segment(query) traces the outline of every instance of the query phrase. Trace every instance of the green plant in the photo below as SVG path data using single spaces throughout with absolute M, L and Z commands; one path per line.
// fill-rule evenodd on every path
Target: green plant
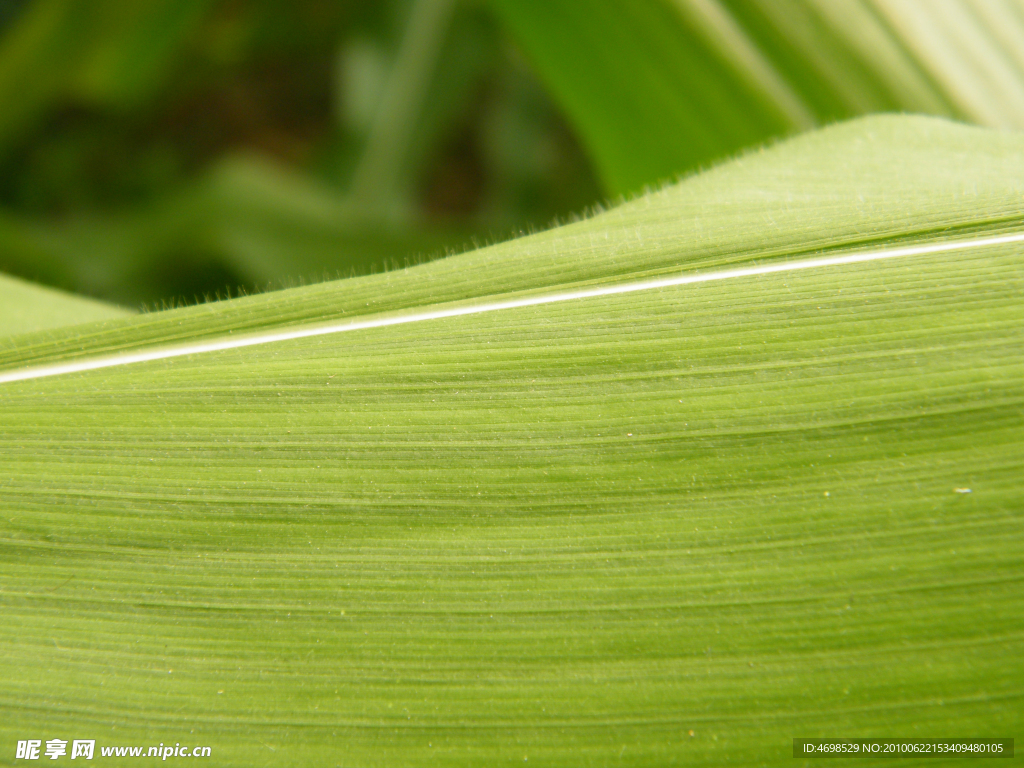
M 209 743 L 217 765 L 762 764 L 789 761 L 795 736 L 1012 736 L 1021 727 L 1021 489 L 1024 424 L 1021 246 L 1024 138 L 932 118 L 877 117 L 841 124 L 758 151 L 576 223 L 417 267 L 257 296 L 0 338 L 0 489 L 4 510 L 2 670 L 5 744 L 16 738 L 94 738 L 105 744 Z M 379 327 L 274 341 L 268 334 L 374 320 Z M 642 280 L 711 273 L 720 279 L 616 294 Z M 175 356 L 85 370 L 90 360 L 162 350 Z M 531 298 L 521 306 L 412 321 L 407 317 Z M 194 346 L 255 335 L 261 343 L 205 353 Z M 807 260 L 860 254 L 862 261 L 796 269 Z M 54 376 L 39 367 L 70 363 L 83 369 Z

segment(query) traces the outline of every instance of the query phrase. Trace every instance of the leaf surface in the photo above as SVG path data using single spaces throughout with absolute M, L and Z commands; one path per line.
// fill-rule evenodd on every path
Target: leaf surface
M 921 118 L 871 118 L 802 137 L 566 227 L 403 271 L 5 340 L 2 370 L 328 322 L 625 284 L 655 276 L 792 263 L 814 256 L 880 252 L 914 243 L 932 248 L 896 258 L 751 275 L 350 331 L 0 384 L 0 493 L 3 499 L 2 734 L 94 732 L 108 744 L 208 743 L 218 765 L 588 763 L 789 764 L 794 735 L 1011 734 L 1021 729 L 1024 417 L 1024 248 L 989 238 L 1021 232 L 1022 137 Z

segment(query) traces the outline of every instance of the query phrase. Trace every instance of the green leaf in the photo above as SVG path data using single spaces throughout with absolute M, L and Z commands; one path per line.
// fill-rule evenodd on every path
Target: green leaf
M 79 69 L 71 74 L 74 95 L 94 103 L 112 105 L 124 109 L 138 106 L 153 95 L 165 81 L 180 52 L 212 4 L 209 0 L 149 0 L 142 4 L 130 0 L 95 0 L 90 4 L 91 38 Z
M 928 119 L 885 117 L 843 124 L 784 143 L 572 225 L 406 270 L 5 340 L 0 362 L 0 496 L 4 499 L 0 645 L 5 739 L 95 737 L 98 745 L 208 744 L 217 765 L 668 764 L 788 764 L 795 735 L 1010 735 L 1021 729 L 1024 421 L 1022 137 Z M 266 335 L 351 321 L 378 325 L 275 340 Z M 161 351 L 165 358 L 85 369 L 104 355 Z M 32 366 L 80 363 L 77 371 L 11 380 Z M 204 352 L 197 343 L 235 343 L 249 335 L 250 345 Z M 684 275 L 700 281 L 644 287 L 640 282 Z
M 59 99 L 72 95 L 86 101 L 123 107 L 136 105 L 162 83 L 178 51 L 209 3 L 205 0 L 150 0 L 142 4 L 126 0 L 36 0 L 18 17 L 0 40 L 0 158 L 10 151 L 12 144 L 22 137 Z
M 15 335 L 70 325 L 131 316 L 131 312 L 123 308 L 36 285 L 19 279 L 0 274 L 0 335 L 5 336 Z
M 731 67 L 720 59 L 705 39 L 683 24 L 678 10 L 663 0 L 598 0 L 584 4 L 559 0 L 493 0 L 492 4 L 536 66 L 538 73 L 572 119 L 594 160 L 610 194 L 629 193 L 764 139 L 812 123 L 802 106 L 792 116 L 758 92 L 747 87 Z
M 495 9 L 568 114 L 591 152 L 610 194 L 627 194 L 719 160 L 744 148 L 808 127 L 871 112 L 901 111 L 953 116 L 993 127 L 1024 129 L 1024 61 L 1019 54 L 1024 36 L 1024 16 L 1011 4 L 965 2 L 909 3 L 884 0 L 638 0 L 490 0 Z

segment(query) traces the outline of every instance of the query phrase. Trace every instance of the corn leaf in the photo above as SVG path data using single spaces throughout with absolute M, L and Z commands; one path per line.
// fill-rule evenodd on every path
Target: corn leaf
M 0 731 L 6 739 L 94 738 L 102 745 L 209 744 L 216 765 L 789 764 L 796 736 L 1013 736 L 1024 724 L 1023 568 L 1024 297 L 1024 138 L 928 118 L 884 117 L 855 121 L 792 140 L 565 227 L 414 268 L 208 305 L 4 338 L 0 358 L 0 496 L 2 500 Z M 80 365 L 58 375 L 42 366 Z
M 777 136 L 861 114 L 895 111 L 951 116 L 998 128 L 1024 128 L 1024 56 L 1024 7 L 1016 0 L 1004 2 L 865 0 L 625 0 L 489 0 L 571 119 L 590 150 L 610 194 L 629 194 Z
M 133 314 L 130 310 L 36 285 L 16 278 L 0 275 L 0 334 L 5 336 L 16 335 L 64 326 L 127 317 Z

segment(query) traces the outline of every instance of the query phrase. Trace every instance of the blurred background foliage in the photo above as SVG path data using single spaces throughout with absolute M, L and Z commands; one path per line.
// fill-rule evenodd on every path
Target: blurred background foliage
M 1024 127 L 1024 11 L 1019 0 L 301 0 L 0 0 L 0 271 L 129 306 L 156 308 L 398 266 L 527 231 L 708 165 L 750 147 L 831 121 L 877 111 L 925 112 L 1013 130 Z

